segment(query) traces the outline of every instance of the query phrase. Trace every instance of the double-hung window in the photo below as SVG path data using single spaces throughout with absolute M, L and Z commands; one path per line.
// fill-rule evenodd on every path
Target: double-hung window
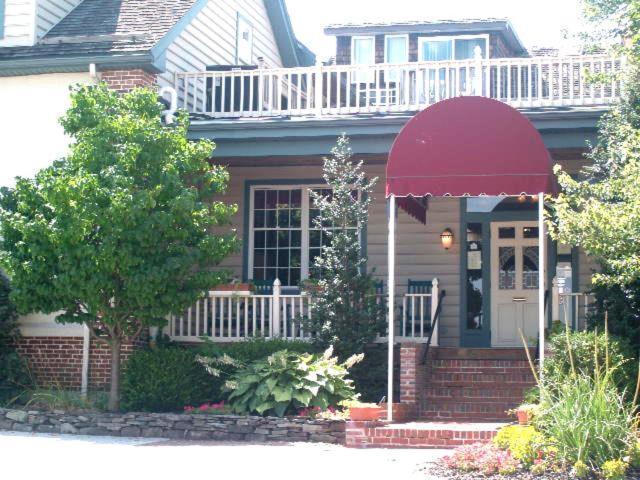
M 375 65 L 375 36 L 353 36 L 351 39 L 351 64 L 363 66 L 364 67 L 353 74 L 352 79 L 353 83 L 370 83 L 375 79 L 373 69 L 366 68 L 366 66 Z
M 384 63 L 404 63 L 408 62 L 408 35 L 385 35 L 385 52 Z M 397 70 L 390 70 L 388 73 L 388 81 L 398 81 L 399 75 Z
M 290 186 L 286 185 L 252 186 L 250 190 L 249 250 L 248 271 L 250 279 L 271 282 L 278 278 L 283 286 L 298 286 L 301 280 L 311 277 L 315 257 L 319 255 L 323 246 L 328 244 L 329 239 L 321 228 L 317 228 L 315 218 L 321 213 L 314 206 L 310 190 L 314 190 L 324 196 L 331 195 L 331 190 L 319 185 Z

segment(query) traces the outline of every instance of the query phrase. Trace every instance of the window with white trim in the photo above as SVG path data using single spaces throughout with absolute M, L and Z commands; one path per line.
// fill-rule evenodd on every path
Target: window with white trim
M 375 36 L 353 36 L 351 39 L 351 64 L 366 66 L 375 64 Z M 352 78 L 352 82 L 359 83 L 368 82 L 372 82 L 374 78 L 374 72 L 370 69 L 362 69 L 361 71 L 355 72 Z
M 315 225 L 315 219 L 320 213 L 318 209 L 314 208 L 310 190 L 314 190 L 326 196 L 331 194 L 331 190 L 320 185 L 277 185 L 275 186 L 252 186 L 250 190 L 250 224 L 248 269 L 249 279 L 272 282 L 277 277 L 284 286 L 298 286 L 300 281 L 310 277 L 315 257 L 319 255 L 323 246 L 328 244 L 329 239 L 324 232 Z
M 454 37 L 442 36 L 418 37 L 419 61 L 433 61 L 464 60 L 473 59 L 475 54 L 475 48 L 480 47 L 483 58 L 488 58 L 488 49 L 489 39 L 488 35 L 467 35 Z
M 404 63 L 408 62 L 408 35 L 385 35 L 385 42 L 384 63 Z M 388 73 L 388 81 L 397 81 L 399 76 L 399 72 L 395 70 L 390 70 Z

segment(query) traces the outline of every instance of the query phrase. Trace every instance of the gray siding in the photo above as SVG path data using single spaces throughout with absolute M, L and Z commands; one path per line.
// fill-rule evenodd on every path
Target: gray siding
M 282 63 L 275 39 L 263 0 L 210 0 L 178 37 L 168 46 L 166 53 L 166 72 L 160 75 L 158 81 L 161 86 L 173 85 L 173 72 L 204 71 L 208 65 L 232 65 L 236 63 L 236 34 L 237 14 L 241 15 L 253 25 L 253 63 L 257 63 L 258 57 L 262 57 L 269 67 L 281 67 Z
M 39 0 L 37 5 L 36 18 L 37 37 L 41 38 L 55 25 L 80 3 L 83 0 Z
M 0 20 L 4 20 L 4 34 L 0 41 L 0 46 L 19 45 L 29 45 L 33 40 L 32 35 L 34 24 L 35 0 L 5 0 L 5 11 L 4 17 L 0 16 Z
M 429 200 L 429 209 L 427 213 L 427 225 L 423 225 L 399 209 L 396 251 L 396 287 L 399 295 L 405 294 L 408 279 L 423 280 L 438 278 L 442 287 L 448 292 L 442 312 L 440 328 L 440 344 L 447 346 L 457 346 L 459 337 L 459 244 L 457 240 L 448 252 L 443 249 L 440 242 L 440 233 L 447 227 L 453 230 L 456 239 L 460 238 L 459 229 L 459 200 L 452 198 L 435 198 Z M 291 166 L 289 167 L 233 167 L 229 168 L 231 177 L 229 191 L 224 199 L 239 206 L 238 212 L 232 221 L 241 239 L 243 234 L 245 180 L 295 179 L 320 179 L 322 174 L 320 166 Z M 368 174 L 380 177 L 373 196 L 367 233 L 368 268 L 374 271 L 374 275 L 387 285 L 387 233 L 386 202 L 384 192 L 384 165 L 372 165 L 367 167 Z M 231 269 L 236 277 L 241 277 L 243 264 L 242 252 L 225 259 L 224 266 Z

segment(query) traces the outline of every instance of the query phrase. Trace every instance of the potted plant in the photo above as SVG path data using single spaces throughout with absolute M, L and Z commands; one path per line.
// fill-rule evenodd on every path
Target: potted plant
M 216 285 L 211 291 L 234 292 L 250 292 L 252 289 L 252 285 L 249 283 L 242 283 L 237 280 L 233 280 L 233 281 L 229 283 Z
M 508 413 L 515 414 L 519 424 L 522 425 L 528 425 L 531 421 L 536 415 L 539 408 L 537 404 L 523 404 L 512 410 Z
M 381 409 L 379 405 L 374 403 L 366 403 L 355 401 L 356 402 L 351 402 L 347 405 L 349 410 L 349 418 L 353 421 L 378 421 L 380 417 L 380 413 Z

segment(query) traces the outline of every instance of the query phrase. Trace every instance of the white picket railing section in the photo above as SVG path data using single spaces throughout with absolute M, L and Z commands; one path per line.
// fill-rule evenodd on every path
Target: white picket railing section
M 574 330 L 584 330 L 587 326 L 587 316 L 593 308 L 594 297 L 592 294 L 576 292 L 570 293 L 560 293 L 558 296 L 558 305 L 560 318 L 563 322 L 569 322 L 569 326 Z
M 443 99 L 466 95 L 477 95 L 500 100 L 516 107 L 528 107 L 606 105 L 619 99 L 622 86 L 618 73 L 624 68 L 624 59 L 604 55 L 580 56 L 482 59 L 478 54 L 474 60 L 415 62 L 401 64 L 349 65 L 335 65 L 298 68 L 263 68 L 220 71 L 180 72 L 174 75 L 174 87 L 178 94 L 178 107 L 206 117 L 227 118 L 316 115 L 320 117 L 350 114 L 418 111 Z M 600 77 L 599 83 L 592 80 Z
M 401 323 L 399 330 L 399 341 L 426 341 L 428 338 L 433 327 L 433 322 L 435 318 L 439 288 L 438 279 L 433 279 L 431 289 L 429 293 L 407 293 L 403 295 Z M 431 345 L 438 346 L 437 324 L 432 337 Z
M 310 308 L 311 296 L 304 294 L 283 294 L 279 280 L 275 280 L 272 294 L 254 294 L 248 291 L 211 291 L 180 315 L 170 316 L 167 329 L 170 337 L 176 341 L 189 342 L 201 342 L 204 336 L 216 342 L 231 342 L 258 337 L 269 338 L 278 337 L 290 339 L 310 339 L 310 332 L 305 332 L 303 318 L 310 318 Z M 434 298 L 438 299 L 438 280 L 434 278 L 431 292 L 427 294 L 406 294 L 402 300 L 402 323 L 396 326 L 396 340 L 420 342 L 428 340 L 436 307 Z M 432 339 L 432 345 L 437 345 L 437 327 Z M 386 296 L 379 294 L 378 299 L 382 302 L 386 301 Z M 378 341 L 383 342 L 387 338 L 380 336 Z

